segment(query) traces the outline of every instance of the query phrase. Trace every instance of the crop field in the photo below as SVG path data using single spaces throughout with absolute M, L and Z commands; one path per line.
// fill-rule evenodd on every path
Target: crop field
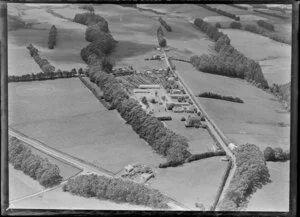
M 268 211 L 285 212 L 289 211 L 289 193 L 290 189 L 289 188 L 290 166 L 289 162 L 278 163 L 268 162 L 267 165 L 269 169 L 272 181 L 272 182 L 256 192 L 253 196 L 248 204 L 247 211 Z
M 248 57 L 260 62 L 262 69 L 265 77 L 270 85 L 273 83 L 282 84 L 289 82 L 291 78 L 291 46 L 286 44 L 280 43 L 266 37 L 252 33 L 240 30 L 226 29 L 221 30 L 228 35 L 234 47 L 244 54 Z M 256 43 L 250 43 L 254 41 Z
M 226 166 L 227 162 L 221 161 L 221 157 L 214 157 L 208 159 L 197 161 L 173 168 L 157 169 L 156 178 L 150 183 L 150 187 L 160 190 L 163 193 L 173 198 L 189 208 L 193 210 L 197 209 L 195 206 L 195 202 L 203 203 L 207 211 L 213 203 L 219 186 L 221 182 L 222 174 L 224 173 Z
M 24 174 L 22 171 L 14 169 L 14 167 L 13 166 L 9 164 L 9 201 L 21 198 L 44 190 L 44 187 L 37 182 L 39 181 L 34 180 L 30 177 Z
M 93 210 L 151 210 L 150 208 L 143 206 L 133 205 L 125 203 L 116 203 L 111 201 L 105 200 L 99 200 L 95 198 L 85 198 L 73 195 L 69 193 L 63 192 L 61 188 L 59 188 L 54 190 L 29 198 L 25 200 L 18 201 L 10 205 L 11 209 L 12 208 L 16 207 L 20 209 L 70 209 Z
M 152 151 L 151 147 L 134 132 L 119 115 L 117 111 L 108 111 L 103 106 L 86 87 L 82 84 L 80 80 L 75 78 L 49 81 L 26 83 L 13 83 L 9 85 L 9 125 L 13 128 L 52 147 L 112 171 L 116 172 L 128 164 L 137 162 L 154 165 L 164 161 L 160 156 Z

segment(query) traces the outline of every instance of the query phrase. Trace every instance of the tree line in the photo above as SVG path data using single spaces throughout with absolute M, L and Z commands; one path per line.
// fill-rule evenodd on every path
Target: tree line
M 56 44 L 56 40 L 57 30 L 55 26 L 56 25 L 52 25 L 52 26 L 49 33 L 48 42 L 48 47 L 49 49 L 53 49 Z
M 202 93 L 197 95 L 198 97 L 211 98 L 223 100 L 228 101 L 239 103 L 244 103 L 243 100 L 238 97 L 227 96 L 223 96 L 219 94 L 208 92 L 204 92 Z
M 159 19 L 158 19 L 160 23 L 168 32 L 172 32 L 172 30 L 171 26 L 167 24 L 165 20 L 163 20 L 160 16 Z
M 108 28 L 108 23 L 104 18 L 99 15 L 92 13 L 85 13 L 81 14 L 76 14 L 74 18 L 74 21 L 88 26 L 85 33 L 85 39 L 91 43 L 84 48 L 82 49 L 80 54 L 82 59 L 87 63 L 89 62 L 89 57 L 95 55 L 93 56 L 100 57 L 104 57 L 112 53 L 116 46 L 117 42 L 112 36 L 110 33 L 109 26 Z
M 66 78 L 77 77 L 79 73 L 80 74 L 83 75 L 85 74 L 82 68 L 79 68 L 78 73 L 77 72 L 75 68 L 74 68 L 70 71 L 65 71 L 67 70 L 62 71 L 58 69 L 56 72 L 49 72 L 43 73 L 43 72 L 27 74 L 22 75 L 18 76 L 14 75 L 10 76 L 8 76 L 8 82 L 26 82 L 31 81 L 50 80 L 62 78 Z
M 29 49 L 30 54 L 34 59 L 35 61 L 39 66 L 42 70 L 43 72 L 47 73 L 51 73 L 55 71 L 55 67 L 51 65 L 47 59 L 43 59 L 39 56 L 38 49 L 36 48 L 31 44 L 30 43 L 27 47 L 28 51 Z
M 231 7 L 240 8 L 238 9 L 248 10 L 248 7 L 243 6 L 235 4 L 230 4 Z
M 290 152 L 288 151 L 283 151 L 283 149 L 279 147 L 274 148 L 270 147 L 267 147 L 264 151 L 264 156 L 266 161 L 275 161 L 273 162 L 280 161 L 285 161 L 290 160 Z
M 9 162 L 13 165 L 15 169 L 23 171 L 27 175 L 36 180 L 43 186 L 47 188 L 52 187 L 59 184 L 62 180 L 62 176 L 60 174 L 60 170 L 58 166 L 54 164 L 49 162 L 48 158 L 41 158 L 40 156 L 33 154 L 30 148 L 22 143 L 20 140 L 14 137 L 9 137 L 9 147 L 8 145 L 9 152 Z
M 251 195 L 268 183 L 271 182 L 270 177 L 269 171 L 266 165 L 264 155 L 255 144 L 244 144 L 238 146 L 234 151 L 236 158 L 236 169 L 224 197 L 219 204 L 219 210 L 228 211 L 237 211 L 245 208 Z
M 268 84 L 263 74 L 259 63 L 249 58 L 248 58 L 237 50 L 230 44 L 230 40 L 228 36 L 218 30 L 218 28 L 206 22 L 199 18 L 196 18 L 194 22 L 195 26 L 208 35 L 208 37 L 216 42 L 214 48 L 218 53 L 215 55 L 210 55 L 192 56 L 190 60 L 193 66 L 202 71 L 208 73 L 216 74 L 231 77 L 235 77 L 245 79 L 250 82 L 254 81 L 259 87 L 264 89 L 268 88 Z
M 129 97 L 128 93 L 124 90 L 122 86 L 114 76 L 103 71 L 103 68 L 100 60 L 95 59 L 93 63 L 90 64 L 89 76 L 91 81 L 97 84 L 103 92 L 104 99 L 111 104 L 113 108 L 117 109 L 120 114 L 127 124 L 130 124 L 135 132 L 142 138 L 158 153 L 164 156 L 166 156 L 168 161 L 180 161 L 190 156 L 191 154 L 188 150 L 188 143 L 186 138 L 175 133 L 164 126 L 157 118 L 152 116 L 144 111 L 138 101 Z
M 200 6 L 206 9 L 217 13 L 230 18 L 238 21 L 240 20 L 240 17 L 234 14 L 224 11 L 223 10 L 211 7 L 205 4 L 197 4 Z
M 160 47 L 166 47 L 167 45 L 167 40 L 165 39 L 163 29 L 162 31 L 161 25 L 157 30 L 157 35 L 158 43 Z
M 73 179 L 69 179 L 67 183 L 63 187 L 63 191 L 76 195 L 89 198 L 94 197 L 101 200 L 105 199 L 111 200 L 117 202 L 124 202 L 138 205 L 142 205 L 158 209 L 168 209 L 167 198 L 163 195 L 157 190 L 145 187 L 145 185 L 133 182 L 128 180 L 124 180 L 119 178 L 108 178 L 104 176 L 95 175 L 94 173 L 89 175 L 82 175 L 78 176 Z
M 253 9 L 255 10 L 252 11 L 259 13 L 266 15 L 267 15 L 283 19 L 288 19 L 288 16 L 281 15 L 273 13 L 260 10 Z

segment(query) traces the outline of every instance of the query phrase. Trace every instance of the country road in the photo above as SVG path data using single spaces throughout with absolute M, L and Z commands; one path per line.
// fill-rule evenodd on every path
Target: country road
M 233 167 L 231 169 L 227 179 L 226 180 L 224 187 L 220 196 L 217 205 L 224 197 L 225 192 L 234 174 L 236 168 L 235 157 L 232 151 L 228 148 L 227 143 L 228 145 L 229 141 L 218 127 L 214 122 L 209 116 L 201 105 L 197 100 L 195 96 L 183 79 L 180 74 L 174 69 L 173 71 L 171 63 L 170 64 L 169 59 L 164 49 L 163 48 L 163 52 L 165 59 L 167 65 L 170 69 L 177 77 L 185 91 L 190 97 L 190 98 L 196 106 L 200 112 L 204 115 L 207 125 L 212 135 L 217 142 L 221 145 L 225 152 L 226 152 L 227 156 L 231 158 Z M 218 204 L 217 207 L 218 209 Z

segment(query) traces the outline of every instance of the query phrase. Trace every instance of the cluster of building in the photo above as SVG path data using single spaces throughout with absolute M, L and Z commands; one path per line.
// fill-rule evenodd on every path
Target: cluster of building
M 149 58 L 145 58 L 145 60 L 162 60 L 164 57 L 160 55 L 153 55 L 153 56 Z
M 116 76 L 121 76 L 130 75 L 136 73 L 136 69 L 135 71 L 132 66 L 127 66 L 129 67 L 121 67 L 113 69 L 113 75 Z
M 131 165 L 130 164 L 125 167 L 122 175 L 121 176 L 122 178 L 126 178 L 139 183 L 144 183 L 148 181 L 150 179 L 155 177 L 155 175 L 151 168 L 147 166 L 141 164 L 137 164 Z

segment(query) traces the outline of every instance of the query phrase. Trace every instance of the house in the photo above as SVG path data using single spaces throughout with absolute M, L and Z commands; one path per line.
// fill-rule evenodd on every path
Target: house
M 139 89 L 160 89 L 160 85 L 152 84 L 151 85 L 145 84 L 141 84 L 140 86 L 139 84 Z
M 133 92 L 136 93 L 150 93 L 150 91 L 145 89 L 134 89 Z
M 233 150 L 238 147 L 234 144 L 233 143 L 229 143 L 228 146 L 231 150 Z
M 127 172 L 130 172 L 135 168 L 131 165 L 127 165 L 125 168 L 126 173 Z
M 185 109 L 182 107 L 176 106 L 172 108 L 172 111 L 176 113 L 180 113 L 184 112 Z

